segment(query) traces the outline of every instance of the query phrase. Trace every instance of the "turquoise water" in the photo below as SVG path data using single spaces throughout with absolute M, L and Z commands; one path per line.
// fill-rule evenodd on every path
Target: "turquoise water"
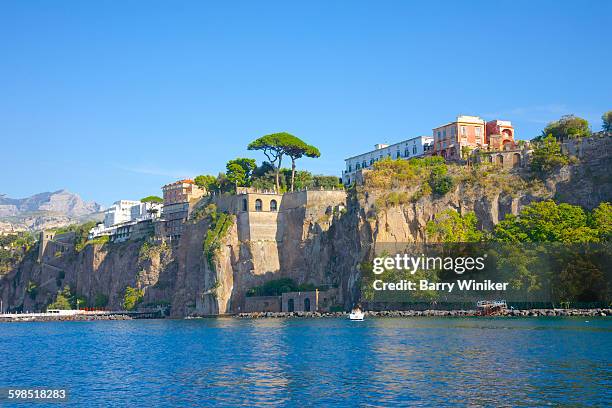
M 160 320 L 0 324 L 0 386 L 38 386 L 67 388 L 71 406 L 226 406 L 268 404 L 288 406 L 443 406 L 447 405 L 510 406 L 570 405 L 575 406 L 606 406 L 612 399 L 612 318 L 567 319 L 557 318 L 511 319 L 454 318 L 370 319 L 363 322 L 351 322 L 344 319 L 281 319 L 243 320 L 225 318 L 194 320 Z

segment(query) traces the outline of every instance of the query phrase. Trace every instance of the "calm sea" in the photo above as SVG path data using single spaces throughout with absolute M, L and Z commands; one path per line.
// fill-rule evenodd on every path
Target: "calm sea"
M 228 406 L 263 404 L 289 406 L 445 406 L 449 405 L 504 406 L 541 406 L 545 405 L 608 406 L 612 400 L 612 318 L 567 319 L 555 318 L 511 319 L 454 318 L 370 319 L 363 322 L 352 322 L 342 319 L 282 319 L 244 320 L 221 318 L 197 320 L 158 320 L 0 324 L 0 386 L 67 388 L 69 395 L 69 405 L 76 406 Z

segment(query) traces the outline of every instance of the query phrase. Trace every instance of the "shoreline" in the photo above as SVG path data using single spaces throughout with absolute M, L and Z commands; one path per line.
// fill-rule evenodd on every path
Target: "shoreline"
M 69 321 L 96 321 L 119 320 L 134 320 L 130 316 L 118 314 L 116 315 L 75 315 L 53 316 L 29 316 L 25 314 L 23 316 L 9 317 L 0 317 L 0 323 L 36 322 L 46 322 Z
M 495 314 L 485 316 L 481 315 L 475 310 L 425 310 L 383 311 L 365 311 L 365 317 L 394 317 L 398 318 L 405 317 L 608 317 L 612 316 L 612 308 L 596 308 L 594 309 L 536 309 L 508 310 Z M 345 312 L 252 312 L 250 313 L 241 313 L 233 315 L 235 318 L 244 319 L 275 318 L 348 318 L 349 313 Z
M 479 314 L 476 310 L 410 310 L 378 311 L 365 311 L 365 317 L 376 318 L 451 317 L 555 317 L 612 317 L 612 308 L 597 308 L 593 309 L 535 309 L 507 310 L 503 312 L 484 316 Z M 252 312 L 220 315 L 194 315 L 181 318 L 164 318 L 171 320 L 221 318 L 252 319 L 313 318 L 348 318 L 349 312 Z M 81 315 L 59 316 L 30 316 L 26 315 L 10 318 L 0 317 L 0 323 L 37 322 L 97 321 L 115 321 L 136 320 L 129 315 L 115 314 L 113 315 Z M 147 318 L 151 320 L 160 318 Z

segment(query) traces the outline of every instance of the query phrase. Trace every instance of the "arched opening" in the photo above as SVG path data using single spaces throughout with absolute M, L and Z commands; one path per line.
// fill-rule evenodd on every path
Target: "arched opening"
M 506 137 L 510 137 L 511 139 L 512 135 L 512 131 L 509 129 L 505 129 L 502 131 L 502 135 Z
M 512 160 L 513 168 L 515 168 L 520 167 L 521 157 L 522 156 L 518 153 L 514 153 L 513 156 Z
M 275 211 L 273 212 L 277 211 L 277 201 L 273 199 L 272 201 L 271 199 L 270 206 L 270 211 Z
M 262 200 L 260 199 L 256 199 L 255 204 L 255 210 L 260 212 L 261 210 L 262 212 Z
M 289 299 L 288 302 L 288 312 L 293 312 L 295 308 L 294 305 L 294 299 Z
M 493 158 L 490 154 L 488 157 L 488 161 L 489 163 L 493 163 Z
M 245 197 L 242 201 L 242 211 L 248 211 L 248 202 L 246 198 Z
M 304 301 L 304 311 L 305 311 L 309 312 L 310 310 L 310 300 L 309 298 L 305 298 Z
M 501 154 L 496 156 L 496 163 L 503 166 L 503 154 L 502 156 Z

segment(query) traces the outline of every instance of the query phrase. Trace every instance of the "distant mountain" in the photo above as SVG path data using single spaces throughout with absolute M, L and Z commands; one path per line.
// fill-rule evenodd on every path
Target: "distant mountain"
M 98 203 L 92 202 L 86 202 L 78 195 L 65 190 L 60 190 L 53 192 L 44 192 L 26 198 L 14 199 L 0 193 L 0 231 L 13 230 L 37 230 L 62 226 L 77 222 L 82 222 L 92 219 L 100 219 L 102 207 Z

